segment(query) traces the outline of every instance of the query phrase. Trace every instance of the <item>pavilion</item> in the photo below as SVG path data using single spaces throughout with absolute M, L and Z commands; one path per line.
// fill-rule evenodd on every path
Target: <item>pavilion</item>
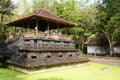
M 11 55 L 9 60 L 7 60 L 8 65 L 7 66 L 12 69 L 23 72 L 29 74 L 33 71 L 39 70 L 44 67 L 45 68 L 57 66 L 72 64 L 74 64 L 88 61 L 88 59 L 79 57 L 80 56 L 80 52 L 78 48 L 77 50 L 75 47 L 74 41 L 70 39 L 65 36 L 65 38 L 58 38 L 58 36 L 54 35 L 52 38 L 50 34 L 50 32 L 48 38 L 45 34 L 44 37 L 38 33 L 42 33 L 38 31 L 46 31 L 46 29 L 49 33 L 51 29 L 56 29 L 59 31 L 60 28 L 71 27 L 76 26 L 76 24 L 74 23 L 72 23 L 66 20 L 56 16 L 46 11 L 42 8 L 40 8 L 40 9 L 31 13 L 16 20 L 8 23 L 5 25 L 11 26 L 27 28 L 31 29 L 35 29 L 35 35 L 31 36 L 32 34 L 26 36 L 24 32 L 24 35 L 21 35 L 16 38 L 15 38 L 8 44 L 8 48 L 12 51 L 13 54 Z M 66 38 L 68 39 L 65 39 Z
M 45 31 L 47 29 L 49 32 L 49 29 L 55 29 L 59 28 L 68 27 L 76 26 L 76 24 L 68 21 L 55 15 L 53 15 L 53 14 L 46 11 L 42 8 L 41 8 L 37 10 L 22 17 L 14 21 L 7 23 L 6 25 L 18 27 L 22 27 L 27 28 L 40 30 Z
M 33 13 L 30 13 L 22 17 L 17 19 L 17 20 L 7 23 L 6 25 L 10 26 L 21 27 L 29 29 L 27 30 L 31 29 L 35 29 L 35 32 L 33 33 L 27 33 L 23 35 L 28 36 L 30 37 L 31 35 L 31 37 L 36 36 L 36 35 L 40 37 L 40 36 L 43 37 L 42 35 L 45 33 L 37 33 L 40 31 L 47 31 L 48 33 L 49 34 L 45 37 L 53 38 L 53 35 L 52 34 L 54 33 L 50 34 L 50 30 L 54 29 L 58 29 L 57 30 L 59 33 L 60 31 L 59 29 L 67 27 L 73 27 L 77 25 L 77 24 L 70 22 L 64 19 L 52 14 L 53 13 L 48 12 L 42 8 L 41 8 L 37 10 L 32 12 Z M 69 36 L 60 35 L 62 36 L 60 37 L 59 35 L 58 38 L 59 36 L 62 40 L 64 38 L 65 40 L 65 38 L 69 40 L 71 39 L 71 40 L 73 39 Z

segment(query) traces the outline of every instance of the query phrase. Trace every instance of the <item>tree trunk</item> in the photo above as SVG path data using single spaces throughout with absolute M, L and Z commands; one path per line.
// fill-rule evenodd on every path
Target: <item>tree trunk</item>
M 6 29 L 4 25 L 3 24 L 4 16 L 5 15 L 1 14 L 1 22 L 3 31 L 5 34 Z
M 84 44 L 82 42 L 82 52 L 84 49 Z
M 84 40 L 82 40 L 81 44 L 81 48 L 83 52 L 84 46 Z
M 113 55 L 112 44 L 110 38 L 108 38 L 109 46 L 109 51 L 111 57 Z
M 1 22 L 3 25 L 3 15 L 1 13 Z

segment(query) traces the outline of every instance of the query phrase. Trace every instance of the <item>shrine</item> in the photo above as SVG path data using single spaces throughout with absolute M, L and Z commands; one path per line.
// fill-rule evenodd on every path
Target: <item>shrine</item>
M 77 25 L 74 23 L 72 23 L 64 19 L 54 15 L 53 14 L 46 11 L 42 8 L 40 8 L 40 9 L 33 12 L 14 21 L 8 23 L 5 25 L 17 27 L 21 27 L 26 28 L 27 32 L 24 33 L 24 32 L 16 36 L 14 36 L 10 39 L 8 43 L 8 47 L 12 52 L 13 54 L 11 55 L 9 60 L 7 60 L 8 65 L 7 66 L 12 69 L 26 73 L 37 70 L 43 69 L 43 67 L 46 68 L 57 66 L 59 66 L 69 64 L 74 64 L 83 62 L 87 62 L 88 60 L 89 59 L 80 57 L 80 50 L 75 48 L 75 43 L 72 39 L 72 37 L 67 35 L 63 35 L 60 31 L 60 29 L 68 27 L 73 27 Z M 30 29 L 34 29 L 34 31 L 29 32 Z

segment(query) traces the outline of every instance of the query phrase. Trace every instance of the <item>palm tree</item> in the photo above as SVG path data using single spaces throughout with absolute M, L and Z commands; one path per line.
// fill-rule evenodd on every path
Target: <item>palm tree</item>
M 11 11 L 15 8 L 15 7 L 11 1 L 12 0 L 0 0 L 0 9 L 1 19 L 1 23 L 3 23 L 4 17 L 6 14 L 8 16 L 13 15 Z
M 15 7 L 11 1 L 12 0 L 0 0 L 0 31 L 1 29 L 0 34 L 0 38 L 4 40 L 7 38 L 7 34 L 9 33 L 6 33 L 6 29 L 4 23 L 3 25 L 5 16 L 8 16 L 13 15 L 11 11 L 15 8 Z

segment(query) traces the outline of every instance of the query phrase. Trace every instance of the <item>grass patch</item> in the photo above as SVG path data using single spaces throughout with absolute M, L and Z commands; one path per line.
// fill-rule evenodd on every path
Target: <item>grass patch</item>
M 116 66 L 104 64 L 93 63 L 89 62 L 87 65 L 83 66 L 74 66 L 71 68 L 59 70 L 46 72 L 39 73 L 35 74 L 29 75 L 14 71 L 15 70 L 11 70 L 6 68 L 0 68 L 0 80 L 120 80 L 120 66 Z M 101 69 L 103 68 L 110 68 L 110 70 L 109 71 L 105 71 Z

